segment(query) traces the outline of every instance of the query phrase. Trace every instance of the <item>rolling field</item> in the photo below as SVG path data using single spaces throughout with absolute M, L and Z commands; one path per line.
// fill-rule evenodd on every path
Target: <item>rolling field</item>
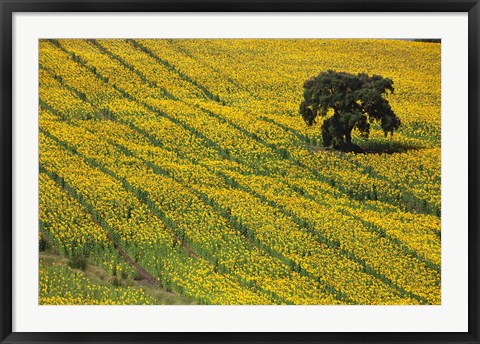
M 39 137 L 40 237 L 65 259 L 85 258 L 93 266 L 121 279 L 141 281 L 140 287 L 97 286 L 97 295 L 82 291 L 68 295 L 69 287 L 91 283 L 76 271 L 66 267 L 40 265 L 40 304 L 159 303 L 141 285 L 163 289 L 200 304 L 441 304 L 441 197 L 440 44 L 387 40 L 87 40 L 65 39 L 39 41 Z M 393 137 L 385 137 L 378 126 L 373 125 L 369 140 L 354 134 L 354 143 L 366 151 L 362 154 L 338 152 L 321 147 L 321 122 L 309 128 L 298 113 L 305 80 L 329 69 L 354 73 L 378 74 L 394 80 L 395 92 L 387 97 L 402 124 Z

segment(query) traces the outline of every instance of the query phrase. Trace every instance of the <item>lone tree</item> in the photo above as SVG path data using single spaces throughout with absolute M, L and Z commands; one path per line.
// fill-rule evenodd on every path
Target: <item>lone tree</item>
M 322 127 L 323 146 L 349 151 L 353 150 L 351 135 L 353 129 L 357 129 L 363 137 L 369 137 L 370 123 L 376 122 L 380 123 L 386 137 L 389 132 L 392 136 L 394 131 L 400 127 L 400 120 L 392 110 L 385 96 L 394 91 L 393 80 L 376 75 L 370 76 L 361 72 L 357 75 L 329 70 L 307 80 L 304 84 L 304 99 L 300 106 L 300 113 L 309 127 L 314 124 L 318 115 L 325 117 Z

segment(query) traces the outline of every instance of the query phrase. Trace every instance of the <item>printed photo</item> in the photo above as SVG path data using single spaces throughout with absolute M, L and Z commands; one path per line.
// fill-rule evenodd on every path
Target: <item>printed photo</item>
M 39 48 L 39 305 L 441 305 L 441 41 L 430 39 L 131 39 L 41 39 Z

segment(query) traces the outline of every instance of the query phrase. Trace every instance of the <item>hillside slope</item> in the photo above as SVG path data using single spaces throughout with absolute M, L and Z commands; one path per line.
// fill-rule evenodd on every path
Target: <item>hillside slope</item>
M 206 304 L 440 304 L 440 224 L 441 220 L 440 187 L 440 44 L 379 40 L 41 40 L 39 57 L 40 189 L 40 211 L 41 229 L 64 256 L 87 255 L 91 262 L 112 271 L 136 269 L 125 261 L 119 250 L 157 279 L 158 285 Z M 308 128 L 298 114 L 305 79 L 329 69 L 357 73 L 379 74 L 394 81 L 395 92 L 388 99 L 403 123 L 397 134 L 386 139 L 377 127 L 368 140 L 355 136 L 354 141 L 371 154 L 338 153 L 321 149 L 320 123 Z

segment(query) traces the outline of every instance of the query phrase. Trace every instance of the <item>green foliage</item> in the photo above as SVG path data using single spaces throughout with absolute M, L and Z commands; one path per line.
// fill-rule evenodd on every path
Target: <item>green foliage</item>
M 85 271 L 85 270 L 87 266 L 87 260 L 85 257 L 81 256 L 74 256 L 74 257 L 70 259 L 68 264 L 71 268 L 80 270 Z
M 117 287 L 122 287 L 122 284 L 119 278 L 118 277 L 114 277 L 110 280 L 110 284 L 114 287 L 119 288 Z
M 132 279 L 135 281 L 139 281 L 143 279 L 143 277 L 136 269 L 133 274 Z
M 39 240 L 39 251 L 41 252 L 45 251 L 50 248 L 50 247 L 47 241 L 42 237 Z
M 322 126 L 322 136 L 324 146 L 347 150 L 352 150 L 351 132 L 355 129 L 359 131 L 363 137 L 368 138 L 370 131 L 370 124 L 374 122 L 379 123 L 386 136 L 389 132 L 391 134 L 400 127 L 400 120 L 392 110 L 385 96 L 394 91 L 392 80 L 378 75 L 369 76 L 363 73 L 357 75 L 329 70 L 307 80 L 304 84 L 304 99 L 300 105 L 300 113 L 307 125 L 311 126 L 315 123 L 318 116 L 327 117 Z

